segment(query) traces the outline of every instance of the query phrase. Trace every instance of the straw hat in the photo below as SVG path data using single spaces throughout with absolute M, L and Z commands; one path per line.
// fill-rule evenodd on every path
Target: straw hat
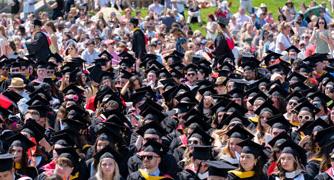
M 12 78 L 11 83 L 8 87 L 11 88 L 23 88 L 27 85 L 24 84 L 24 80 L 22 78 L 16 77 L 14 78 Z

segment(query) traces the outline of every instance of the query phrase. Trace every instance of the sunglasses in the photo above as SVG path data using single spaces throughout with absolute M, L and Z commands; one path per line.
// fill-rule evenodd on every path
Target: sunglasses
M 311 117 L 307 115 L 303 116 L 299 115 L 301 116 L 298 116 L 299 119 L 310 120 L 311 118 Z
M 138 157 L 140 158 L 138 159 L 142 160 L 147 159 L 147 160 L 151 160 L 155 157 L 156 157 L 158 156 L 148 155 L 143 155 Z

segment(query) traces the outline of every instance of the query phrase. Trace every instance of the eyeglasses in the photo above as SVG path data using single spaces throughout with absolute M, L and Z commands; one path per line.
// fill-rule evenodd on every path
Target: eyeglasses
M 143 155 L 138 157 L 140 158 L 138 159 L 142 160 L 147 159 L 147 160 L 151 160 L 155 157 L 156 157 L 158 156 L 148 155 Z
M 187 76 L 195 76 L 195 73 L 187 73 Z
M 188 144 L 192 144 L 196 145 L 199 144 L 198 140 L 190 140 L 189 139 Z
M 304 115 L 306 116 L 299 115 L 301 116 L 298 116 L 299 119 L 310 120 L 312 118 L 308 115 Z

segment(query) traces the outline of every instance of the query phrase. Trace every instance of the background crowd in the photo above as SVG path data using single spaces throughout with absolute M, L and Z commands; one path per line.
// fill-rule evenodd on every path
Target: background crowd
M 291 180 L 334 180 L 334 75 L 333 52 L 334 48 L 333 33 L 334 23 L 331 15 L 334 5 L 334 1 L 329 1 L 327 6 L 316 1 L 297 7 L 292 0 L 288 0 L 283 7 L 277 7 L 277 18 L 267 9 L 271 4 L 261 3 L 259 7 L 254 7 L 251 0 L 240 0 L 238 11 L 233 13 L 230 9 L 234 1 L 198 0 L 154 0 L 149 2 L 147 15 L 143 16 L 140 7 L 145 5 L 145 1 L 117 0 L 57 0 L 53 1 L 13 0 L 8 4 L 11 9 L 10 13 L 0 13 L 0 180 L 22 179 L 103 180 L 137 179 L 156 180 L 160 179 L 195 180 L 199 179 L 216 180 Z M 205 23 L 202 13 L 207 7 L 215 10 L 208 15 Z M 194 23 L 198 25 L 200 29 L 192 29 Z M 42 2 L 43 11 L 36 7 Z

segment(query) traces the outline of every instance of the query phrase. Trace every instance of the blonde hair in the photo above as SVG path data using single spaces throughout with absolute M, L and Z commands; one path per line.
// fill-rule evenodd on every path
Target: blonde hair
M 7 38 L 6 31 L 5 32 L 5 27 L 2 25 L 0 25 L 0 32 L 3 36 Z
M 291 26 L 290 23 L 284 21 L 280 23 L 278 28 L 279 32 L 281 32 L 285 29 Z
M 117 163 L 114 159 L 110 158 L 111 159 L 112 159 L 114 166 L 113 179 L 111 180 L 120 180 L 121 177 L 119 172 L 119 168 Z M 103 174 L 101 164 L 102 166 L 102 160 L 104 159 L 101 159 L 97 167 L 97 171 L 95 175 L 96 179 L 99 180 L 103 180 L 105 179 Z

